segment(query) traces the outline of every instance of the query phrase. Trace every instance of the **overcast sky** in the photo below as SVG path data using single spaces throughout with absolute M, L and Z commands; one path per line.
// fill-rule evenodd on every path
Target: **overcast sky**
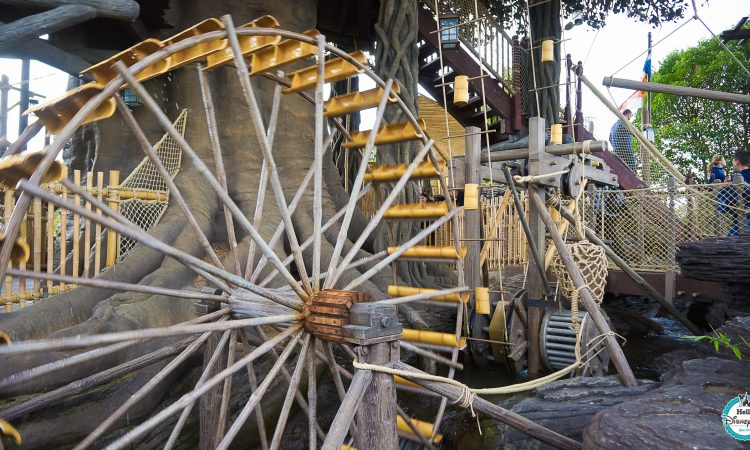
M 658 69 L 659 61 L 672 51 L 695 45 L 699 40 L 709 38 L 710 34 L 700 22 L 686 18 L 674 23 L 667 23 L 656 29 L 622 15 L 610 15 L 605 26 L 598 33 L 583 24 L 565 33 L 563 45 L 563 54 L 570 53 L 574 62 L 584 61 L 584 74 L 599 86 L 603 77 L 615 74 L 617 77 L 640 80 L 645 55 L 620 70 L 622 66 L 646 49 L 648 31 L 652 31 L 652 39 L 655 43 L 684 23 L 689 22 L 663 42 L 655 46 L 652 59 L 654 70 Z M 709 0 L 709 5 L 699 5 L 698 14 L 716 34 L 735 25 L 741 16 L 750 15 L 750 0 Z M 52 98 L 65 92 L 68 75 L 38 62 L 32 62 L 30 87 L 33 92 Z M 616 118 L 595 98 L 584 91 L 584 115 L 594 121 L 595 133 L 598 138 L 606 138 L 610 127 Z M 0 59 L 0 73 L 8 75 L 12 83 L 20 83 L 20 60 Z M 18 131 L 18 107 L 10 112 L 8 127 L 10 140 L 14 141 Z M 633 92 L 612 87 L 611 92 L 618 106 Z M 30 149 L 40 149 L 43 143 L 40 136 L 31 144 Z M 12 90 L 9 103 L 13 106 L 18 100 L 18 91 Z M 363 126 L 371 121 L 363 116 Z

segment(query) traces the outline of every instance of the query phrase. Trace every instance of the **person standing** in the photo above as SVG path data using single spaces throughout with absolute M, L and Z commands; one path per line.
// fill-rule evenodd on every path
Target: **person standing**
M 734 173 L 742 175 L 742 183 L 738 185 L 734 184 L 723 187 L 717 194 L 717 210 L 721 213 L 730 215 L 731 221 L 728 235 L 731 236 L 746 232 L 750 232 L 750 152 L 742 150 L 735 152 L 733 163 Z
M 707 167 L 709 175 L 709 180 L 707 181 L 711 184 L 716 183 L 722 183 L 726 182 L 726 161 L 723 155 L 717 155 L 719 154 L 713 156 L 711 162 Z
M 622 120 L 618 120 L 612 127 L 610 131 L 609 138 L 613 148 L 614 153 L 635 173 L 637 169 L 637 159 L 635 153 L 632 148 L 632 144 L 631 139 L 632 135 L 625 124 Z M 627 109 L 622 113 L 629 122 L 633 114 L 631 110 Z

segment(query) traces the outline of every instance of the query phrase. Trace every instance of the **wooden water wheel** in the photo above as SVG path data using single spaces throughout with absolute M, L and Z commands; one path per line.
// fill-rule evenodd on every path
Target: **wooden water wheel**
M 265 447 L 279 448 L 294 402 L 308 415 L 310 447 L 318 447 L 328 432 L 316 422 L 316 410 L 338 408 L 338 404 L 322 404 L 316 399 L 320 379 L 315 369 L 319 362 L 329 370 L 339 396 L 344 399 L 354 353 L 341 334 L 353 305 L 363 302 L 398 304 L 426 301 L 455 311 L 456 322 L 451 329 L 429 331 L 404 329 L 404 346 L 443 363 L 441 373 L 453 377 L 459 352 L 466 342 L 460 337 L 465 289 L 427 289 L 393 285 L 387 290 L 392 299 L 372 298 L 361 289 L 369 280 L 404 259 L 456 265 L 461 284 L 463 248 L 424 246 L 419 244 L 439 226 L 456 217 L 457 210 L 449 197 L 440 205 L 396 204 L 400 192 L 414 180 L 438 178 L 447 192 L 443 169 L 420 120 L 412 115 L 398 96 L 398 86 L 373 74 L 362 52 L 348 54 L 327 43 L 315 29 L 301 34 L 282 30 L 274 18 L 267 16 L 234 29 L 230 18 L 210 19 L 165 41 L 147 40 L 87 70 L 96 80 L 32 111 L 57 135 L 31 174 L 21 175 L 18 187 L 23 193 L 5 229 L 2 266 L 6 265 L 20 226 L 20 217 L 34 197 L 61 206 L 179 262 L 207 282 L 208 290 L 173 289 L 28 271 L 22 273 L 27 278 L 53 280 L 106 289 L 125 295 L 135 292 L 159 295 L 170 301 L 196 302 L 203 313 L 192 320 L 169 326 L 81 336 L 17 341 L 0 346 L 0 357 L 21 358 L 40 351 L 50 354 L 49 363 L 17 373 L 0 372 L 0 389 L 11 389 L 40 376 L 51 377 L 78 364 L 101 361 L 93 379 L 79 380 L 80 390 L 63 386 L 54 393 L 43 393 L 21 399 L 0 412 L 3 423 L 23 423 L 24 417 L 160 360 L 169 361 L 153 378 L 76 442 L 76 449 L 100 446 L 105 435 L 110 449 L 137 446 L 146 435 L 177 417 L 165 447 L 174 445 L 197 402 L 212 389 L 223 390 L 215 414 L 233 419 L 217 433 L 216 448 L 228 448 L 254 411 L 263 430 L 261 406 L 277 379 L 283 379 L 282 405 L 272 436 L 259 436 Z M 41 187 L 64 143 L 84 124 L 119 114 L 159 173 L 165 173 L 162 163 L 155 157 L 142 129 L 117 92 L 125 85 L 135 92 L 156 121 L 175 141 L 203 178 L 195 181 L 217 196 L 225 213 L 230 254 L 224 261 L 241 261 L 236 270 L 217 256 L 172 179 L 166 175 L 171 201 L 178 203 L 204 250 L 204 260 L 149 235 L 113 209 L 67 181 L 66 186 L 103 212 L 99 215 Z M 258 192 L 276 202 L 281 218 L 269 240 L 258 232 L 263 223 L 263 198 L 258 198 L 253 216 L 242 211 L 228 188 L 206 72 L 227 64 L 234 64 L 244 95 L 244 121 L 255 129 L 264 169 Z M 314 163 L 303 180 L 280 179 L 272 147 L 275 127 L 295 125 L 281 122 L 276 105 L 265 124 L 252 83 L 258 77 L 275 80 L 274 105 L 293 95 L 302 95 L 315 105 Z M 189 64 L 196 65 L 213 147 L 213 159 L 202 158 L 176 130 L 142 82 Z M 346 207 L 325 217 L 321 204 L 323 185 L 323 159 L 336 129 L 345 136 L 344 148 L 363 149 L 362 163 Z M 185 362 L 204 348 L 211 341 L 200 377 L 176 401 L 153 413 L 149 419 L 121 426 L 129 411 Z M 394 242 L 385 250 L 362 259 L 360 251 L 365 242 L 384 220 L 427 220 L 430 225 L 406 242 Z M 430 411 L 413 420 L 400 411 L 397 425 L 400 435 L 428 446 L 441 440 L 438 431 L 447 400 L 438 398 Z M 360 197 L 369 190 L 387 184 L 390 190 L 357 242 L 347 243 L 347 229 Z M 411 161 L 397 166 L 369 167 L 368 162 L 375 145 L 417 141 L 420 149 Z M 109 368 L 105 357 L 136 343 L 167 337 L 178 339 L 137 358 Z M 324 99 L 324 84 L 359 75 L 369 76 L 376 86 L 373 90 Z M 336 117 L 369 108 L 377 108 L 374 132 L 345 133 Z M 302 236 L 291 220 L 293 212 L 305 208 L 312 211 L 314 233 Z M 340 227 L 333 255 L 321 258 L 321 235 Z M 232 379 L 246 371 L 252 390 L 247 392 L 234 392 Z M 386 124 L 381 121 L 385 108 L 400 108 L 404 122 Z M 236 254 L 238 234 L 251 237 L 246 263 Z M 273 361 L 268 373 L 256 373 L 252 363 L 262 357 Z M 245 395 L 240 411 L 229 411 L 229 397 Z M 299 183 L 294 198 L 286 198 L 281 184 Z M 428 393 L 400 379 L 397 388 L 420 394 Z M 289 65 L 314 60 L 315 64 L 284 74 Z M 305 399 L 299 388 L 305 372 L 310 388 Z M 276 251 L 283 243 L 290 249 L 287 256 Z M 448 351 L 450 358 L 437 357 L 433 351 Z M 115 423 L 124 431 L 112 438 Z M 296 358 L 292 372 L 286 367 Z M 301 200 L 312 197 L 310 205 Z

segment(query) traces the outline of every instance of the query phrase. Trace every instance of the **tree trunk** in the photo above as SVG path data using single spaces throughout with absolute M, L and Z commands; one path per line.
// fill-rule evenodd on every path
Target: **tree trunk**
M 546 127 L 560 122 L 560 110 L 559 89 L 561 65 L 562 61 L 559 42 L 561 38 L 560 13 L 561 4 L 560 0 L 529 0 L 530 25 L 532 38 L 533 58 L 532 75 L 536 81 L 535 85 L 530 85 L 530 89 L 540 89 L 531 93 L 530 99 L 532 116 L 539 116 L 544 118 Z M 554 62 L 541 63 L 541 52 L 542 40 L 554 39 Z

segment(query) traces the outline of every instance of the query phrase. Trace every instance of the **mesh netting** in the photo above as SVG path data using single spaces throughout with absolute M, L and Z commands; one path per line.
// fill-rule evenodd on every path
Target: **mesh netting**
M 747 216 L 750 211 L 750 189 L 747 185 L 713 184 L 627 190 L 598 190 L 584 194 L 585 218 L 587 223 L 603 240 L 609 240 L 614 251 L 636 270 L 653 271 L 678 270 L 679 266 L 673 258 L 678 244 L 713 237 L 735 234 L 747 228 Z
M 119 205 L 121 214 L 146 231 L 150 230 L 158 221 L 168 206 L 168 199 L 165 194 L 166 200 L 144 200 L 135 198 L 120 201 Z M 146 157 L 119 186 L 120 190 L 146 191 L 169 194 L 167 185 L 152 162 Z M 171 177 L 175 176 L 180 169 L 182 152 L 174 139 L 167 134 L 162 137 L 154 146 L 155 152 Z M 117 251 L 118 262 L 123 261 L 135 245 L 136 241 L 124 235 L 119 235 Z M 184 109 L 173 124 L 180 134 L 184 135 L 188 110 Z

